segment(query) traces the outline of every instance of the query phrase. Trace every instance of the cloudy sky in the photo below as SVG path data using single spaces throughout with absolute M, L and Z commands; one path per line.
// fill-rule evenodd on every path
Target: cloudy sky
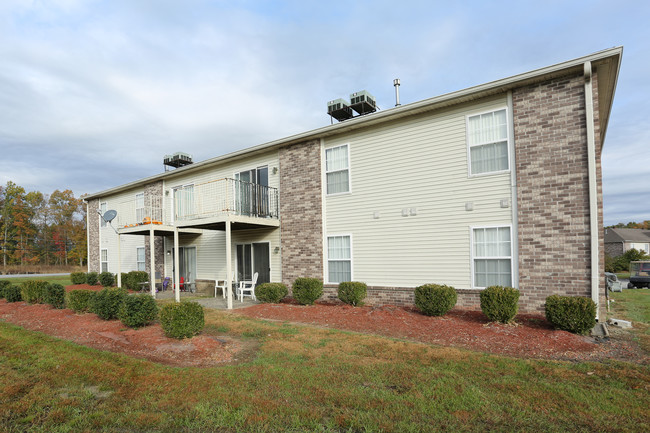
M 650 79 L 650 2 L 640 1 L 409 1 L 374 1 L 64 0 L 0 0 L 0 184 L 10 180 L 30 190 L 72 189 L 77 197 L 161 172 L 163 155 L 179 151 L 190 153 L 198 161 L 327 125 L 326 102 L 365 88 L 375 96 L 381 108 L 394 106 L 393 78 L 401 78 L 401 103 L 409 103 L 579 57 L 613 46 L 624 45 L 623 61 L 603 156 L 605 224 L 650 219 Z

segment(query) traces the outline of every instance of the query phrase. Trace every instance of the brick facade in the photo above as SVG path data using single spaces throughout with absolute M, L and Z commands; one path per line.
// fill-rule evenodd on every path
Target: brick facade
M 591 284 L 588 166 L 584 76 L 578 74 L 513 90 L 513 108 L 515 141 L 518 214 L 520 309 L 524 311 L 542 311 L 546 297 L 552 294 L 591 297 Z M 599 223 L 602 227 L 602 184 L 600 174 L 600 129 L 596 120 L 597 177 L 598 181 Z M 601 252 L 604 248 L 602 230 L 598 230 L 601 248 Z M 597 120 L 598 110 L 596 101 L 595 114 Z M 600 261 L 604 267 L 604 253 Z
M 280 189 L 281 245 L 282 269 L 282 281 L 290 287 L 295 278 L 304 277 L 323 278 L 323 240 L 321 162 L 320 144 L 318 139 L 281 148 L 279 152 Z
M 98 199 L 88 200 L 87 207 L 87 213 L 88 235 L 87 245 L 88 251 L 88 272 L 100 272 L 100 235 L 99 237 L 100 224 L 98 216 L 99 203 Z
M 163 191 L 163 181 L 159 181 L 148 184 L 144 186 L 144 202 L 146 207 L 155 207 L 155 203 L 162 203 Z M 160 276 L 164 276 L 164 238 L 161 236 L 154 236 L 155 266 L 155 270 Z M 151 275 L 151 266 L 150 259 L 151 255 L 150 242 L 150 235 L 144 236 L 145 258 L 145 271 Z

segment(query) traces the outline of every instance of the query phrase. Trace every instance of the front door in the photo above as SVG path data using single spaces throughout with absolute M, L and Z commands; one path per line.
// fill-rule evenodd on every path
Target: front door
M 269 243 L 254 243 L 250 244 L 241 244 L 237 245 L 237 281 L 251 281 L 254 273 L 257 272 L 258 276 L 257 284 L 265 283 L 270 281 Z

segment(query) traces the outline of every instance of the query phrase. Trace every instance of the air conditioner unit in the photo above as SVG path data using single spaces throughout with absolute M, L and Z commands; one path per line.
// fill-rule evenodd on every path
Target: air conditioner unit
M 327 106 L 328 114 L 337 120 L 341 121 L 352 118 L 353 114 L 349 104 L 346 100 L 341 98 L 328 102 Z
M 177 152 L 172 155 L 165 155 L 163 163 L 167 166 L 178 168 L 183 166 L 188 165 L 193 163 L 192 156 L 186 153 L 181 152 Z
M 363 90 L 358 92 L 352 93 L 350 96 L 350 107 L 355 111 L 361 115 L 371 113 L 376 111 L 376 101 L 374 97 L 368 91 Z

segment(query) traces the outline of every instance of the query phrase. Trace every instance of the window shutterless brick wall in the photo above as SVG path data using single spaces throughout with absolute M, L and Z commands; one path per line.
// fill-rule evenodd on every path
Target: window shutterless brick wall
M 591 297 L 591 283 L 589 201 L 586 114 L 583 76 L 579 74 L 513 90 L 513 107 L 516 161 L 519 238 L 519 258 L 520 310 L 525 311 L 543 310 L 546 297 L 553 294 Z M 602 192 L 597 94 L 595 94 L 596 137 L 599 214 L 599 226 L 602 227 Z M 599 229 L 601 273 L 604 265 L 604 247 L 602 229 Z M 594 76 L 594 89 L 598 86 Z
M 100 256 L 99 237 L 100 221 L 98 213 L 99 205 L 99 199 L 95 199 L 88 201 L 87 206 L 88 243 L 87 246 L 89 255 L 88 270 L 90 272 L 100 272 Z
M 305 142 L 280 148 L 279 155 L 280 187 L 279 192 L 281 231 L 282 281 L 290 287 L 294 280 L 299 277 L 306 277 L 323 278 L 323 245 L 322 204 L 321 159 L 320 142 L 316 140 Z

